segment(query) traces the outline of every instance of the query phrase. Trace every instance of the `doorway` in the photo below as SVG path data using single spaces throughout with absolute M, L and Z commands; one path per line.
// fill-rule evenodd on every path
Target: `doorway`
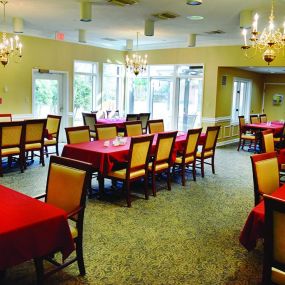
M 66 72 L 55 71 L 51 71 L 47 70 L 43 71 L 36 69 L 38 70 L 33 70 L 33 85 L 33 118 L 46 118 L 48 114 L 59 115 L 63 116 L 62 117 L 59 137 L 59 141 L 62 142 L 66 141 L 64 129 L 67 125 L 67 105 L 68 101 L 67 74 Z

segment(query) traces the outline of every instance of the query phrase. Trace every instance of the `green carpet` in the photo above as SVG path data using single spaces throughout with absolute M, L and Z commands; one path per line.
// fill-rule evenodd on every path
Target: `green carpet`
M 261 242 L 254 251 L 248 252 L 240 245 L 238 240 L 240 231 L 253 204 L 253 190 L 251 169 L 249 153 L 243 151 L 237 152 L 233 146 L 218 148 L 216 158 L 216 175 L 211 174 L 210 166 L 206 168 L 205 176 L 202 180 L 198 169 L 197 181 L 193 182 L 190 174 L 185 187 L 180 185 L 180 178 L 176 177 L 172 184 L 172 191 L 166 190 L 166 183 L 163 178 L 159 182 L 157 198 L 152 197 L 146 202 L 142 193 L 134 194 L 132 208 L 127 208 L 124 198 L 120 195 L 120 191 L 112 195 L 108 194 L 106 199 L 100 200 L 94 199 L 88 200 L 86 209 L 84 235 L 84 255 L 87 274 L 83 277 L 78 276 L 78 271 L 76 263 L 50 278 L 46 284 L 92 284 L 97 285 L 106 284 L 110 285 L 137 284 L 158 285 L 185 284 L 189 285 L 208 284 L 217 284 L 242 285 L 259 284 L 261 276 L 263 249 Z M 23 174 L 16 172 L 5 174 L 1 180 L 1 184 L 31 195 L 44 192 L 47 168 L 38 165 L 29 169 Z M 6 278 L 3 284 L 35 284 L 34 263 L 30 261 L 8 269 Z

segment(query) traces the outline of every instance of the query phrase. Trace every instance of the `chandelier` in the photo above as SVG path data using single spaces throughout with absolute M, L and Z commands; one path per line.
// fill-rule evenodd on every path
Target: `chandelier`
M 5 67 L 8 63 L 10 58 L 13 57 L 16 59 L 20 59 L 22 56 L 22 44 L 20 41 L 19 37 L 16 35 L 14 38 L 12 37 L 8 39 L 7 36 L 6 32 L 2 32 L 2 43 L 0 39 L 0 60 L 3 66 Z M 3 13 L 4 27 L 4 31 L 6 27 L 6 4 L 9 2 L 5 0 L 1 0 L 0 2 L 3 6 L 4 14 Z
M 130 59 L 128 55 L 126 55 L 126 67 L 129 71 L 134 73 L 136 77 L 139 73 L 144 73 L 142 72 L 146 71 L 147 63 L 147 55 L 144 56 L 144 57 L 136 53 L 134 53 Z M 138 49 L 138 31 L 137 33 L 137 51 Z
M 268 65 L 274 60 L 281 50 L 282 50 L 284 54 L 285 38 L 285 23 L 283 24 L 284 28 L 283 33 L 277 28 L 275 28 L 274 21 L 274 0 L 272 0 L 271 13 L 269 19 L 268 26 L 264 28 L 261 34 L 258 30 L 258 18 L 259 18 L 258 14 L 255 14 L 254 19 L 252 25 L 252 29 L 251 34 L 249 40 L 249 44 L 247 44 L 247 30 L 243 29 L 242 33 L 244 38 L 244 44 L 241 48 L 245 53 L 246 56 L 248 56 L 248 50 L 251 49 L 257 52 L 262 52 L 262 56 L 264 61 L 268 63 Z

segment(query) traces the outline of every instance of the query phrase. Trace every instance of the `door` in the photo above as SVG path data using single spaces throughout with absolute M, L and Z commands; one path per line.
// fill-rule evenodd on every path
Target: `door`
M 154 119 L 163 119 L 164 121 L 165 130 L 169 130 L 174 128 L 173 123 L 172 117 L 173 107 L 173 80 L 171 79 L 153 79 L 152 77 L 151 82 L 151 93 L 152 111 L 151 111 L 153 120 Z
M 202 96 L 203 92 L 202 88 L 203 84 L 203 78 L 179 78 L 179 95 L 178 118 L 178 130 L 186 131 L 189 129 L 196 128 L 201 125 L 202 105 Z
M 65 74 L 61 73 L 51 72 L 53 73 L 40 73 L 37 71 L 33 71 L 33 114 L 34 118 L 46 118 L 48 114 L 61 115 L 62 117 L 59 140 L 61 142 L 66 140 L 65 137 L 64 129 L 66 125 L 66 109 L 64 104 L 67 100 L 65 95 L 66 93 L 63 82 Z

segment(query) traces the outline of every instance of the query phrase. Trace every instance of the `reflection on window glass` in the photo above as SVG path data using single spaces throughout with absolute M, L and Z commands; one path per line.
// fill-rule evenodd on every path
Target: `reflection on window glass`
M 173 76 L 174 74 L 174 65 L 158 65 L 156 66 L 150 66 L 150 75 L 153 76 Z
M 92 63 L 84 62 L 75 62 L 74 66 L 74 70 L 75 72 L 84 73 L 92 73 L 93 71 L 93 65 Z
M 106 111 L 114 111 L 118 110 L 118 109 L 122 111 L 123 107 L 123 82 L 124 70 L 122 65 L 112 64 L 104 64 L 103 67 L 103 81 L 102 104 L 102 109 Z M 114 112 L 108 112 L 108 114 L 114 114 Z
M 148 79 L 146 78 L 142 78 L 138 77 L 136 78 L 132 78 L 129 82 L 128 86 L 129 94 L 129 113 L 141 113 L 148 112 L 148 100 L 147 102 L 148 94 Z
M 153 114 L 153 118 L 156 119 L 164 119 L 165 130 L 170 129 L 172 128 L 171 120 L 172 122 L 172 109 L 173 103 L 172 105 L 173 84 L 173 80 L 171 79 L 152 79 L 151 82 L 152 104 Z
M 48 114 L 57 114 L 59 109 L 58 103 L 59 91 L 58 80 L 46 79 L 36 79 L 35 82 L 35 109 L 36 107 L 35 114 L 36 118 L 42 118 L 47 117 Z

